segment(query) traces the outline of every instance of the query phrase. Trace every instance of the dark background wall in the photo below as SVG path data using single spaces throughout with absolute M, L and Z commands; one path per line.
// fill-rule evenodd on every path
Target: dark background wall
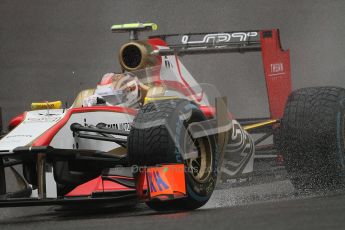
M 157 33 L 176 33 L 280 28 L 283 47 L 291 49 L 293 88 L 320 85 L 336 85 L 345 87 L 344 71 L 345 67 L 344 19 L 345 1 L 339 0 L 201 0 L 178 1 L 172 0 L 125 0 L 64 0 L 0 0 L 0 105 L 3 109 L 5 124 L 14 115 L 29 108 L 32 101 L 49 100 L 61 100 L 71 102 L 80 89 L 94 86 L 103 73 L 120 70 L 117 61 L 117 50 L 128 38 L 127 34 L 110 34 L 110 25 L 137 21 L 146 22 L 156 22 L 160 28 Z M 231 109 L 236 116 L 262 116 L 267 114 L 266 97 L 260 53 L 255 54 L 228 54 L 184 57 L 184 63 L 199 81 L 215 84 L 221 93 L 229 97 Z

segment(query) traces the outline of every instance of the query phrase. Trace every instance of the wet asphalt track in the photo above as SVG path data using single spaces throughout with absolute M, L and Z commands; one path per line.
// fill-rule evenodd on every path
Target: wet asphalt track
M 135 208 L 118 208 L 93 211 L 58 211 L 57 207 L 42 207 L 8 208 L 0 209 L 0 229 L 94 229 L 165 229 L 239 229 L 344 229 L 345 205 L 345 192 L 334 192 L 330 194 L 297 194 L 288 179 L 273 181 L 216 190 L 207 205 L 200 209 L 192 212 L 172 213 L 157 213 L 148 209 L 144 204 L 140 204 Z

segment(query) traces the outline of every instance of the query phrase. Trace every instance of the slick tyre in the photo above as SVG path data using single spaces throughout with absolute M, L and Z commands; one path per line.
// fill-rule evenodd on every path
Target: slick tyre
M 345 135 L 345 89 L 336 87 L 314 87 L 300 89 L 293 92 L 288 99 L 282 121 L 278 140 L 278 148 L 283 154 L 286 167 L 295 188 L 302 190 L 329 190 L 343 187 L 345 183 L 345 164 L 344 157 Z
M 189 124 L 206 120 L 206 118 L 201 110 L 194 104 L 187 100 L 178 99 L 172 100 L 162 100 L 147 104 L 141 109 L 134 120 L 128 139 L 128 154 L 129 160 L 132 165 L 147 166 L 170 163 L 184 163 L 185 167 L 185 173 L 187 194 L 186 198 L 166 201 L 154 200 L 146 203 L 151 208 L 158 211 L 187 210 L 191 210 L 196 209 L 204 205 L 209 199 L 214 189 L 217 176 L 217 148 L 215 136 L 209 136 L 196 139 L 193 139 L 188 129 Z M 189 159 L 184 159 L 181 152 L 188 153 L 193 151 L 197 153 L 197 157 Z
M 6 185 L 5 170 L 3 163 L 3 159 L 1 157 L 0 159 L 0 196 L 6 194 Z

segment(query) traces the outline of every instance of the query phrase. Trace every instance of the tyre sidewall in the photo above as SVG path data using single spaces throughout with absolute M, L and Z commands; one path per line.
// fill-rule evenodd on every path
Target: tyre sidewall
M 171 130 L 171 136 L 175 143 L 175 151 L 176 163 L 185 163 L 185 174 L 187 193 L 189 197 L 196 201 L 201 202 L 207 202 L 210 197 L 211 196 L 215 186 L 217 175 L 216 164 L 217 166 L 217 149 L 216 140 L 214 136 L 209 136 L 209 142 L 210 148 L 212 152 L 212 170 L 211 174 L 207 180 L 202 183 L 197 182 L 188 171 L 186 164 L 183 159 L 182 155 L 179 149 L 182 146 L 184 146 L 186 131 L 186 122 L 188 125 L 191 118 L 195 121 L 201 121 L 206 120 L 206 118 L 196 105 L 188 101 L 184 101 L 177 106 L 175 111 L 172 117 L 176 119 L 170 119 L 169 126 Z
M 337 87 L 312 87 L 296 90 L 291 94 L 287 102 L 282 122 L 282 127 L 277 131 L 278 136 L 275 140 L 278 147 L 284 155 L 287 170 L 290 175 L 291 181 L 297 189 L 331 189 L 345 186 L 345 158 L 344 154 L 345 144 L 345 89 Z
M 335 152 L 336 157 L 336 161 L 338 172 L 336 173 L 340 174 L 342 184 L 345 184 L 345 89 L 341 95 L 339 103 L 339 110 L 337 111 L 336 120 L 337 125 L 336 126 L 336 154 Z

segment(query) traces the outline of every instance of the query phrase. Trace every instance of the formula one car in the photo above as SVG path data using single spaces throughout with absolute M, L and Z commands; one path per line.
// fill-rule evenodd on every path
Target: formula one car
M 333 87 L 320 87 L 300 89 L 291 93 L 290 60 L 289 52 L 281 49 L 278 29 L 233 32 L 181 34 L 154 36 L 139 41 L 139 32 L 158 29 L 154 23 L 136 23 L 112 26 L 112 32 L 130 32 L 130 41 L 122 46 L 119 53 L 119 58 L 122 69 L 121 73 L 110 73 L 103 76 L 96 88 L 81 91 L 70 108 L 61 108 L 61 102 L 32 103 L 32 110 L 13 119 L 9 125 L 9 132 L 0 141 L 0 207 L 40 205 L 57 205 L 79 206 L 83 204 L 128 205 L 143 201 L 154 210 L 191 210 L 203 206 L 209 199 L 218 181 L 223 179 L 249 177 L 253 171 L 254 157 L 272 151 L 283 153 L 285 165 L 293 183 L 297 189 L 333 188 L 343 184 L 345 164 L 344 159 L 345 130 L 344 89 Z M 270 118 L 235 119 L 227 110 L 227 102 L 212 85 L 197 83 L 179 59 L 179 55 L 193 54 L 261 51 L 270 109 Z M 10 193 L 6 191 L 6 168 L 10 168 L 23 188 L 20 192 Z M 268 145 L 260 144 L 272 135 L 275 143 Z M 23 176 L 15 170 L 14 165 L 22 165 Z M 262 134 L 254 142 L 254 134 Z

